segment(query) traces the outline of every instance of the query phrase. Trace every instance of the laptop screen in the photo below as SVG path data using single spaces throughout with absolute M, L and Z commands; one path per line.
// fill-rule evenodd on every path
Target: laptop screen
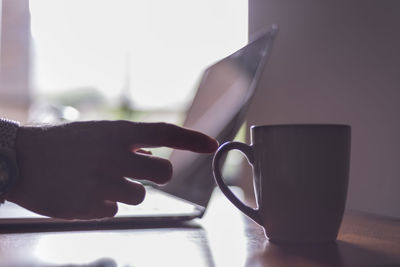
M 203 132 L 215 138 L 221 143 L 232 140 L 243 122 L 247 110 L 253 96 L 270 48 L 277 30 L 273 29 L 263 34 L 257 39 L 231 55 L 219 61 L 205 70 L 193 101 L 189 109 L 184 123 L 184 127 Z M 173 180 L 162 190 L 202 206 L 207 204 L 214 186 L 211 169 L 212 155 L 200 155 L 192 152 L 175 150 L 170 157 L 174 170 Z

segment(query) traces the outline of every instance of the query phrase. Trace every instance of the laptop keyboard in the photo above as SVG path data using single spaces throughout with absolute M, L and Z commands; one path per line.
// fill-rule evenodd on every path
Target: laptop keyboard
M 118 211 L 117 216 L 139 216 L 160 215 L 177 215 L 193 213 L 196 209 L 194 205 L 190 203 L 155 189 L 150 188 L 146 188 L 146 195 L 145 199 L 141 204 L 137 205 L 129 205 L 122 203 L 118 203 Z
M 129 205 L 121 203 L 118 203 L 118 212 L 116 216 L 123 217 L 128 217 L 133 216 L 137 217 L 152 216 L 165 216 L 193 214 L 196 210 L 196 207 L 192 204 L 168 194 L 155 189 L 146 187 L 146 196 L 144 201 L 138 205 Z M 48 218 L 25 209 L 11 202 L 7 202 L 0 208 L 0 219 L 25 218 Z

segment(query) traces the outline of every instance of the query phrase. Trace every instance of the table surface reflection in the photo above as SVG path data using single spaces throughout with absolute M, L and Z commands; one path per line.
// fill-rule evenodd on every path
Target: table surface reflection
M 204 218 L 180 225 L 152 225 L 131 227 L 121 226 L 104 229 L 73 227 L 67 228 L 1 229 L 0 240 L 0 266 L 196 266 L 400 266 L 400 220 L 380 217 L 354 212 L 346 212 L 338 239 L 336 243 L 324 245 L 278 245 L 271 243 L 264 237 L 262 229 L 238 211 L 216 189 Z

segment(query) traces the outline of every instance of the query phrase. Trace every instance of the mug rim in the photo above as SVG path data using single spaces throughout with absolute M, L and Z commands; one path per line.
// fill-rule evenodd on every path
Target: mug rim
M 303 127 L 307 128 L 320 127 L 318 128 L 327 127 L 346 128 L 351 128 L 351 126 L 349 125 L 344 124 L 326 123 L 296 123 L 292 124 L 281 124 L 261 125 L 252 125 L 250 128 L 253 130 L 271 128 L 276 128 L 299 127 Z

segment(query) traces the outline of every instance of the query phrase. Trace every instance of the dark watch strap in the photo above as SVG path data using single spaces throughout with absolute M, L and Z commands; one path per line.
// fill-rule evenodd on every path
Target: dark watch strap
M 6 153 L 14 154 L 15 156 L 15 144 L 18 130 L 19 126 L 19 122 L 3 118 L 0 118 L 0 151 L 2 151 Z M 4 198 L 3 194 L 0 194 L 0 203 L 4 203 Z M 2 168 L 4 168 L 4 166 L 0 166 Z M 2 164 L 5 165 L 4 161 Z
M 0 118 L 0 148 L 7 149 L 15 150 L 15 141 L 17 136 L 17 132 L 19 127 L 19 122 L 3 118 Z

